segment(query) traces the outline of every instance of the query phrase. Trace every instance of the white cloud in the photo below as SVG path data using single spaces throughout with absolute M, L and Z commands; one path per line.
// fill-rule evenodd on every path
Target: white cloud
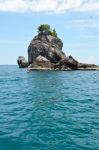
M 77 26 L 78 24 L 79 27 L 88 28 L 88 29 L 91 28 L 91 29 L 94 28 L 99 28 L 99 20 L 98 20 L 91 18 L 89 19 L 80 19 L 72 20 L 72 24 L 73 24 Z
M 4 1 L 0 1 L 0 10 L 3 11 L 28 11 L 28 10 L 31 11 L 35 12 L 44 11 L 56 12 L 58 13 L 65 12 L 66 10 L 78 8 L 81 5 L 82 1 L 83 0 L 75 0 L 77 1 L 73 0 L 30 0 L 32 1 L 28 0 L 6 0 Z
M 58 1 L 56 0 L 45 0 L 47 1 L 43 0 L 6 0 L 4 1 L 0 1 L 0 10 L 3 11 L 11 11 L 16 12 L 31 11 L 35 12 L 44 11 L 53 11 L 56 7 L 58 3 Z
M 29 9 L 34 12 L 45 11 L 54 11 L 54 9 L 56 9 L 58 5 L 58 1 L 56 0 L 37 0 L 39 1 L 35 0 L 29 3 L 30 5 L 29 4 Z
M 19 12 L 27 10 L 28 6 L 28 3 L 26 1 L 22 0 L 7 0 L 3 1 L 0 1 L 0 10 L 3 11 L 14 11 L 12 12 L 21 11 Z
M 99 12 L 99 0 L 98 2 L 94 2 L 90 0 L 88 2 L 83 4 L 82 6 L 77 9 L 77 11 L 81 11 L 90 12 Z
M 55 12 L 59 13 L 64 12 L 67 10 L 71 9 L 75 9 L 75 8 L 79 7 L 82 1 L 83 0 L 75 0 L 77 1 L 73 0 L 2 0 L 4 1 L 0 0 L 0 10 L 3 11 L 20 11 L 18 12 L 25 11 L 29 11 L 27 10 L 31 11 L 36 12 L 42 11 Z
M 82 0 L 75 0 L 77 1 L 73 0 L 62 0 L 64 1 L 60 3 L 59 2 L 57 7 L 55 11 L 55 12 L 62 13 L 63 12 L 64 14 L 64 12 L 69 10 L 73 10 L 80 7 L 82 3 Z
M 94 1 L 92 0 L 0 0 L 0 11 L 4 11 L 21 12 L 27 11 L 38 12 L 42 12 L 40 11 L 55 13 L 63 13 L 69 10 L 74 11 L 85 11 L 89 12 L 87 11 L 96 12 L 98 15 L 99 11 L 99 1 L 95 0 Z

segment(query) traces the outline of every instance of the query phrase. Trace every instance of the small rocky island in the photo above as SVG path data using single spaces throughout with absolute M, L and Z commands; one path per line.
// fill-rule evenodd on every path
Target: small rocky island
M 71 56 L 66 56 L 66 55 L 62 50 L 63 46 L 63 42 L 62 41 L 58 36 L 56 31 L 55 30 L 55 29 L 52 30 L 50 26 L 46 24 L 43 24 L 38 27 L 38 35 L 33 38 L 29 45 L 28 50 L 28 62 L 23 56 L 19 56 L 17 60 L 17 62 L 20 68 L 28 68 L 28 70 L 58 70 L 62 71 L 69 70 L 97 70 L 99 69 L 98 66 L 94 65 L 95 64 L 90 64 L 80 63 Z

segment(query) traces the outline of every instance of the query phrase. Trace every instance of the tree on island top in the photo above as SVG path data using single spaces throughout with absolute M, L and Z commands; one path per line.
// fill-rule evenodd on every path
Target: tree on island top
M 51 33 L 52 36 L 57 37 L 58 37 L 57 33 L 55 29 L 53 29 L 53 31 Z
M 50 26 L 51 25 L 45 24 L 41 24 L 38 28 L 38 34 L 47 33 L 50 35 L 55 36 L 53 37 L 57 37 L 57 33 L 55 29 L 52 30 Z

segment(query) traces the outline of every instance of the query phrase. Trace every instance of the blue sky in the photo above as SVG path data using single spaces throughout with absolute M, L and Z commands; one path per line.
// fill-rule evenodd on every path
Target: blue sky
M 48 24 L 53 28 L 55 28 L 58 34 L 58 35 L 62 40 L 64 44 L 63 50 L 66 54 L 67 55 L 71 55 L 76 59 L 82 62 L 99 64 L 99 0 L 45 0 L 0 0 L 0 64 L 16 64 L 17 57 L 20 55 L 25 56 L 27 59 L 27 49 L 29 44 L 32 39 L 37 33 L 37 27 L 41 24 Z

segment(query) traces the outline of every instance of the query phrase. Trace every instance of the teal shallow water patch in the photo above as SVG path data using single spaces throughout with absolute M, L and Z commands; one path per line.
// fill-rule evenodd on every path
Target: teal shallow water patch
M 68 72 L 48 71 L 34 71 L 30 73 L 26 73 L 26 69 L 20 69 L 16 66 L 0 66 L 0 150 L 62 150 L 98 150 L 99 148 L 99 71 L 72 71 Z

